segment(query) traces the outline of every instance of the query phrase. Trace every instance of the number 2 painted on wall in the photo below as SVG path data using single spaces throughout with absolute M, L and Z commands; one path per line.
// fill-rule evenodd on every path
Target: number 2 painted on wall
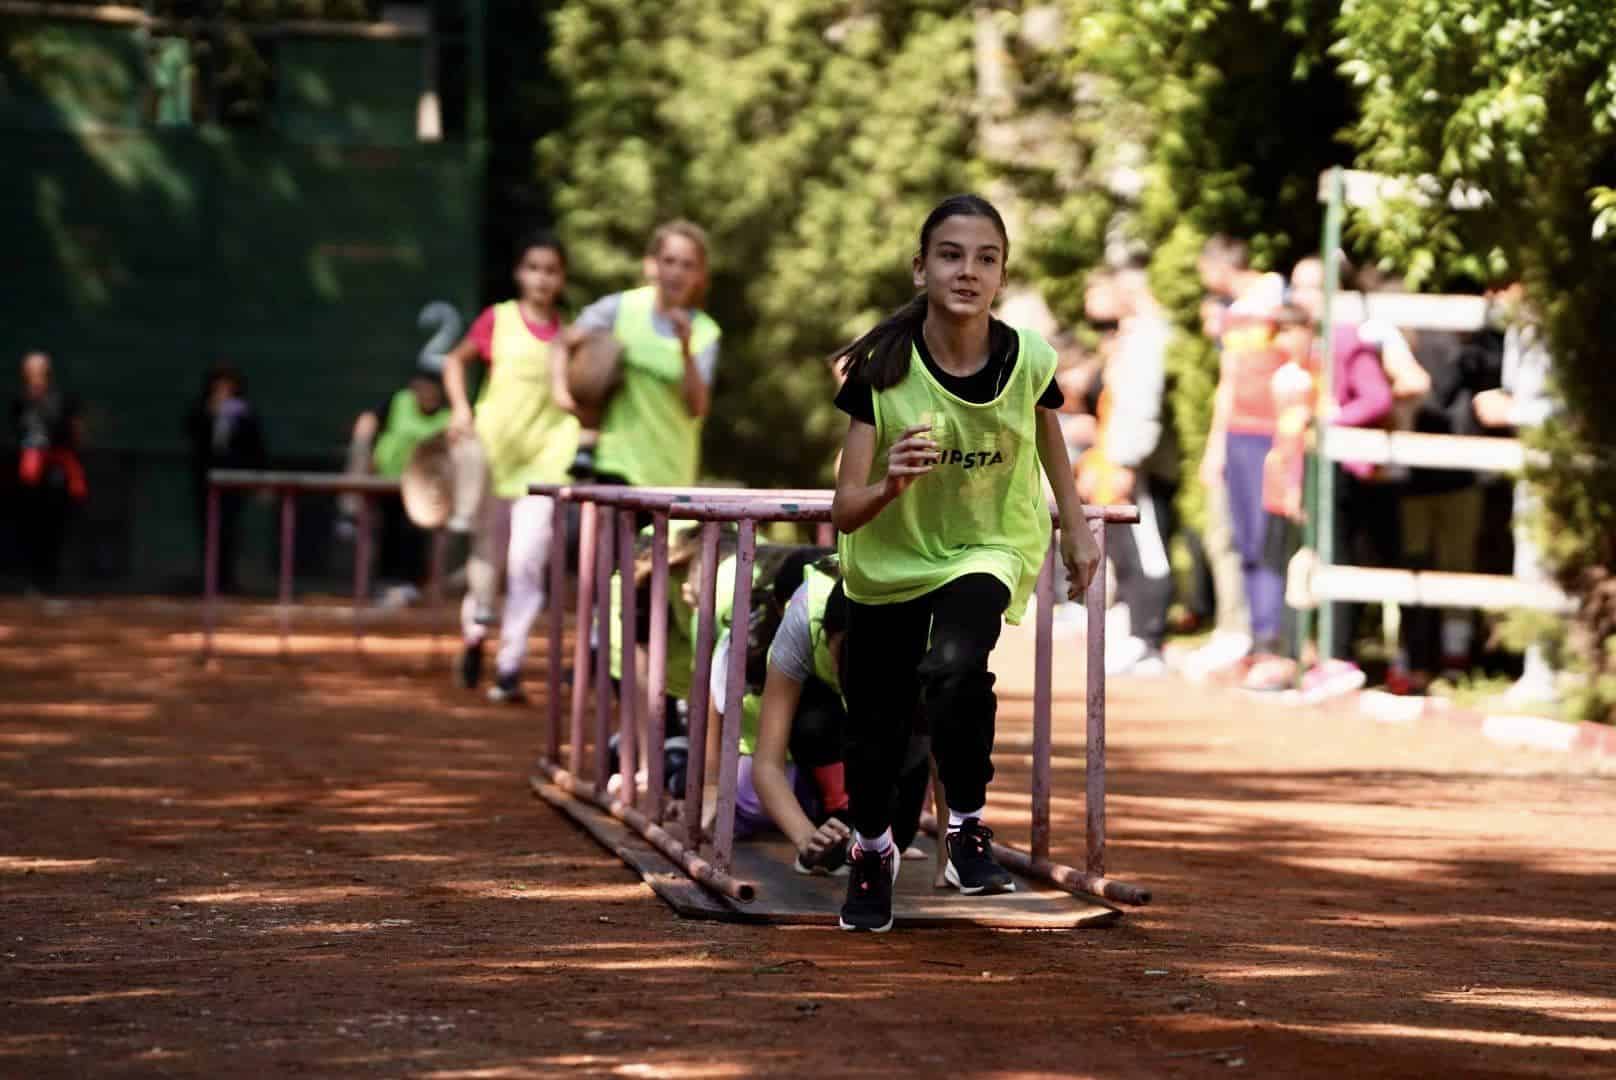
M 463 328 L 463 318 L 453 305 L 443 301 L 433 301 L 424 306 L 417 318 L 418 327 L 423 330 L 434 329 L 432 335 L 422 347 L 418 356 L 418 363 L 423 370 L 441 372 L 444 362 L 444 354 L 457 343 Z

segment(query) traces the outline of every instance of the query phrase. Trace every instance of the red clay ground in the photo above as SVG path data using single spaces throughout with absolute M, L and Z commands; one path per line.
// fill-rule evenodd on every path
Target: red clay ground
M 237 655 L 197 668 L 191 615 L 105 605 L 53 618 L 17 603 L 0 607 L 0 1075 L 378 1075 L 410 1077 L 864 1075 L 967 1075 L 1451 1077 L 1616 1075 L 1616 786 L 1583 763 L 1371 725 L 1355 717 L 1284 711 L 1172 681 L 1112 687 L 1110 869 L 1156 890 L 1156 906 L 1132 912 L 1115 928 L 1067 935 L 923 930 L 875 937 L 678 921 L 622 866 L 526 791 L 525 770 L 537 745 L 538 711 L 496 709 L 451 691 L 426 638 L 381 637 L 357 660 L 339 624 L 299 637 L 295 663 L 273 659 L 273 639 L 244 632 L 222 640 Z M 1007 678 L 994 818 L 1005 835 L 1025 827 L 1026 707 Z M 1081 753 L 1076 701 L 1062 701 L 1057 745 L 1058 834 L 1077 861 Z

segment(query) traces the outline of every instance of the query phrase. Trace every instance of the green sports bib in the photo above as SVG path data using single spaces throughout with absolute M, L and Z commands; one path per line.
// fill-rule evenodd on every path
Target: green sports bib
M 622 293 L 612 333 L 622 344 L 623 381 L 605 410 L 595 457 L 600 473 L 619 475 L 635 486 L 688 486 L 695 483 L 699 473 L 702 420 L 689 414 L 683 392 L 684 364 L 678 340 L 658 334 L 653 325 L 655 287 L 646 287 Z M 696 355 L 720 338 L 720 328 L 708 315 L 694 312 L 690 348 Z
M 1032 330 L 1018 329 L 1018 359 L 1008 383 L 995 400 L 977 405 L 954 396 L 933 377 L 913 348 L 908 374 L 896 386 L 872 394 L 878 439 L 869 483 L 883 479 L 888 452 L 907 427 L 929 423 L 942 460 L 858 531 L 840 536 L 839 547 L 847 597 L 863 604 L 890 604 L 915 599 L 967 574 L 988 573 L 1002 582 L 1011 594 L 1006 620 L 1019 623 L 1042 567 L 1052 531 L 1037 448 L 1037 400 L 1056 371 L 1055 350 Z
M 448 428 L 452 410 L 443 407 L 433 414 L 422 413 L 413 392 L 407 387 L 396 392 L 391 398 L 385 428 L 376 441 L 372 456 L 377 475 L 395 479 L 401 476 L 416 446 Z

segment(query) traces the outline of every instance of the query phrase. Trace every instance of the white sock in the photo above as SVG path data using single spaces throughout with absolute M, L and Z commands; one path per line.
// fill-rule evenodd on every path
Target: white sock
M 962 826 L 965 820 L 969 818 L 975 818 L 980 821 L 985 810 L 985 805 L 973 811 L 960 812 L 950 807 L 949 814 L 948 832 L 957 832 Z
M 872 852 L 883 857 L 891 853 L 895 846 L 891 829 L 888 828 L 876 837 L 867 837 L 855 830 L 854 835 L 859 850 Z

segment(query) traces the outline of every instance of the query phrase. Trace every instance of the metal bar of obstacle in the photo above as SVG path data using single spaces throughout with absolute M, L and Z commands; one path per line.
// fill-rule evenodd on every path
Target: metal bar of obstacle
M 666 660 L 669 623 L 668 599 L 669 577 L 669 520 L 667 512 L 654 513 L 652 528 L 652 571 L 649 596 L 650 624 L 648 647 L 647 682 L 645 697 L 647 712 L 645 757 L 647 762 L 648 782 L 644 809 L 654 822 L 662 819 L 666 779 L 664 747 L 666 740 Z
M 359 498 L 356 519 L 353 613 L 353 629 L 356 648 L 361 648 L 364 628 L 364 607 L 369 594 L 371 534 L 370 524 L 371 514 L 370 497 L 362 493 Z
M 631 806 L 636 804 L 638 764 L 637 731 L 643 699 L 639 696 L 637 627 L 638 599 L 634 578 L 636 529 L 634 511 L 624 510 L 617 514 L 619 579 L 621 618 L 619 623 L 621 664 L 618 703 L 618 760 L 624 801 Z
M 1088 586 L 1085 600 L 1089 625 L 1087 641 L 1085 769 L 1086 779 L 1085 822 L 1086 870 L 1093 878 L 1102 878 L 1104 873 L 1105 815 L 1105 675 L 1106 577 L 1106 530 L 1104 522 L 1091 519 L 1089 523 L 1099 549 L 1100 558 L 1097 569 Z
M 1050 850 L 1051 818 L 1050 814 L 1052 738 L 1052 634 L 1055 599 L 1055 543 L 1052 539 L 1037 585 L 1036 635 L 1033 713 L 1033 752 L 1030 849 L 1034 857 L 1047 858 Z
M 592 610 L 595 597 L 595 576 L 597 556 L 597 507 L 593 502 L 581 501 L 579 505 L 580 531 L 577 566 L 578 594 L 575 622 L 575 642 L 570 719 L 568 762 L 570 771 L 576 776 L 582 771 L 585 738 L 585 708 L 591 672 L 591 650 L 590 631 Z
M 750 493 L 689 489 L 675 491 L 613 487 L 551 489 L 581 500 L 599 501 L 603 508 L 647 510 L 673 519 L 703 521 L 702 567 L 696 582 L 698 597 L 696 666 L 691 698 L 691 756 L 684 817 L 691 828 L 689 846 L 679 848 L 689 857 L 700 840 L 707 718 L 713 642 L 719 522 L 749 522 L 754 530 L 759 521 L 821 522 L 829 519 L 830 492 Z M 1104 733 L 1104 644 L 1105 578 L 1102 572 L 1091 583 L 1084 597 L 1089 610 L 1086 772 L 1087 816 L 1085 839 L 1089 870 L 1079 870 L 1006 845 L 995 844 L 996 855 L 1008 867 L 1070 891 L 1130 904 L 1149 903 L 1151 891 L 1104 877 Z M 1138 520 L 1137 509 L 1129 506 L 1085 507 L 1085 516 L 1104 557 L 1106 524 L 1132 524 Z M 720 813 L 715 832 L 726 822 L 733 829 L 732 813 Z M 750 602 L 750 573 L 740 574 L 747 586 L 746 607 Z M 927 827 L 935 831 L 935 821 L 927 814 Z M 1043 606 L 1053 610 L 1052 592 Z M 653 824 L 631 807 L 622 808 Z M 1040 637 L 1052 641 L 1052 635 L 1040 629 Z M 738 664 L 744 666 L 744 640 Z M 590 797 L 603 805 L 614 800 Z M 736 743 L 725 737 L 726 748 Z M 721 798 L 725 779 L 720 775 Z M 707 880 L 692 871 L 695 880 Z
M 593 781 L 600 792 L 606 792 L 609 766 L 609 741 L 612 694 L 610 663 L 613 632 L 610 615 L 611 606 L 610 595 L 615 559 L 615 518 L 610 509 L 603 507 L 597 518 L 596 613 L 595 626 L 595 705 Z
M 563 681 L 566 593 L 567 576 L 565 547 L 567 502 L 555 496 L 552 505 L 552 542 L 549 555 L 549 574 L 547 624 L 548 645 L 546 657 L 547 667 L 547 723 L 546 746 L 548 757 L 553 761 L 559 761 L 562 727 L 561 702 Z
M 539 767 L 549 781 L 573 797 L 593 803 L 630 827 L 664 854 L 694 880 L 721 894 L 742 902 L 749 902 L 755 898 L 755 887 L 749 882 L 738 880 L 700 857 L 692 848 L 684 844 L 622 800 L 609 797 L 549 761 L 540 761 Z
M 293 597 L 293 582 L 295 543 L 295 495 L 290 489 L 281 491 L 280 502 L 280 545 L 278 599 L 279 650 L 282 656 L 287 655 L 289 634 L 290 608 Z
M 714 832 L 714 862 L 722 872 L 731 868 L 734 837 L 734 815 L 738 783 L 739 745 L 746 687 L 746 669 L 755 549 L 756 521 L 744 516 L 738 526 L 734 590 L 726 674 L 725 707 L 721 731 L 717 815 Z
M 213 650 L 220 560 L 220 488 L 215 484 L 209 484 L 206 501 L 206 532 L 204 558 L 203 615 L 204 627 L 202 649 L 203 660 L 211 658 Z
M 717 523 L 709 522 L 702 525 L 698 585 L 697 630 L 689 707 L 689 746 L 684 814 L 687 833 L 694 845 L 701 837 L 712 658 L 715 634 L 716 581 L 719 528 Z

